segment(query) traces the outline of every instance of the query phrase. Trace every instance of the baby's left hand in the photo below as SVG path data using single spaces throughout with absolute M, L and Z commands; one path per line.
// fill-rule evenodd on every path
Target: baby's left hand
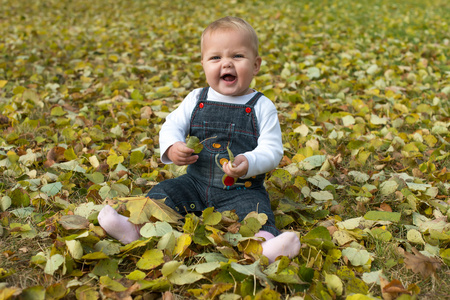
M 248 171 L 248 167 L 249 167 L 247 158 L 243 155 L 238 155 L 237 157 L 236 155 L 233 165 L 232 169 L 227 161 L 223 166 L 223 171 L 229 176 L 235 178 L 239 178 L 246 175 Z

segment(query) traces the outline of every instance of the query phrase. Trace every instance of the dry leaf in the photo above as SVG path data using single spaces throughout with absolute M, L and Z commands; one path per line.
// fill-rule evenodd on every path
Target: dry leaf
M 382 211 L 392 212 L 392 209 L 389 204 L 385 203 L 381 203 L 380 208 L 381 212 Z
M 146 106 L 144 107 L 142 107 L 140 111 L 141 113 L 141 119 L 150 119 L 150 118 L 153 114 L 153 112 L 151 108 L 152 107 Z
M 59 223 L 67 230 L 74 230 L 87 229 L 89 226 L 89 221 L 84 217 L 76 215 L 63 215 L 59 221 Z
M 47 161 L 43 164 L 47 167 L 49 167 L 55 163 L 57 163 L 65 161 L 64 152 L 67 150 L 63 147 L 57 146 L 53 148 L 47 153 Z
M 414 254 L 409 253 L 405 251 L 403 254 L 405 257 L 405 262 L 406 268 L 411 269 L 415 273 L 420 273 L 425 279 L 431 275 L 435 276 L 436 270 L 440 268 L 441 264 L 439 260 L 434 258 L 428 257 L 420 253 L 417 249 L 413 247 L 412 250 Z
M 170 291 L 166 291 L 163 295 L 163 298 L 161 299 L 166 300 L 170 300 L 174 299 L 173 295 Z
M 404 288 L 403 284 L 398 280 L 394 279 L 390 282 L 387 281 L 387 280 L 380 276 L 380 283 L 382 294 L 383 299 L 386 300 L 392 300 L 396 299 L 399 295 L 404 294 L 411 294 L 411 292 Z

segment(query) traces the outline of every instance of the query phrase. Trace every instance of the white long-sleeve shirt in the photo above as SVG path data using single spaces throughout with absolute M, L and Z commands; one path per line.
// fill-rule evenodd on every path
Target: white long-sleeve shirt
M 249 162 L 249 168 L 247 174 L 241 178 L 243 179 L 268 172 L 277 167 L 283 155 L 283 149 L 281 135 L 281 131 L 277 111 L 271 100 L 263 95 L 258 101 L 254 107 L 254 111 L 258 121 L 259 131 L 258 145 L 254 150 L 243 153 Z M 161 161 L 167 165 L 173 162 L 167 157 L 167 151 L 170 146 L 179 141 L 184 142 L 189 132 L 191 115 L 200 95 L 202 88 L 192 90 L 181 103 L 180 106 L 167 116 L 159 134 L 160 138 L 160 143 Z M 255 95 L 256 91 L 250 94 L 236 97 L 223 95 L 209 88 L 207 100 L 227 103 L 240 104 L 245 104 Z

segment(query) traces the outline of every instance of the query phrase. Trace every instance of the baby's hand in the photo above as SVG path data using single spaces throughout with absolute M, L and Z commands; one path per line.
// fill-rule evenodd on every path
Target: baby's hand
M 195 163 L 198 159 L 198 155 L 192 155 L 194 151 L 194 149 L 188 148 L 184 142 L 179 141 L 179 142 L 174 143 L 172 146 L 171 145 L 167 151 L 167 156 L 174 164 L 179 166 L 188 165 Z
M 248 166 L 248 161 L 246 157 L 243 155 L 238 155 L 237 157 L 236 155 L 233 165 L 233 167 L 230 167 L 230 165 L 228 162 L 224 163 L 223 168 L 224 172 L 229 176 L 235 178 L 239 178 L 247 174 L 249 165 Z

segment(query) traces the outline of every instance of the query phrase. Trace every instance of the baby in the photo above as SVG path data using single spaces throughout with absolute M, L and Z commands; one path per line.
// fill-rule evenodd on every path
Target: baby
M 163 181 L 151 189 L 147 196 L 154 199 L 166 199 L 165 204 L 184 215 L 189 212 L 199 213 L 208 207 L 213 207 L 218 211 L 235 210 L 241 221 L 250 212 L 266 213 L 268 219 L 256 236 L 266 239 L 262 244 L 263 254 L 272 262 L 280 255 L 294 257 L 299 253 L 300 242 L 295 232 L 285 232 L 281 234 L 275 226 L 275 220 L 268 195 L 264 187 L 265 173 L 277 167 L 283 155 L 281 132 L 276 109 L 273 103 L 261 93 L 249 88 L 253 78 L 258 72 L 262 61 L 258 53 L 258 38 L 253 28 L 244 20 L 234 17 L 225 17 L 212 23 L 204 30 L 201 40 L 201 62 L 209 87 L 196 89 L 186 96 L 181 105 L 168 116 L 160 131 L 161 162 L 168 164 L 188 165 L 186 174 L 176 178 Z M 107 233 L 125 243 L 129 243 L 141 237 L 138 230 L 125 216 L 119 215 L 111 206 L 107 206 L 99 213 L 98 220 Z M 185 140 L 188 135 L 198 137 L 205 147 L 200 153 L 194 155 L 194 150 L 186 146 Z M 228 148 L 236 156 L 233 163 L 229 162 Z

